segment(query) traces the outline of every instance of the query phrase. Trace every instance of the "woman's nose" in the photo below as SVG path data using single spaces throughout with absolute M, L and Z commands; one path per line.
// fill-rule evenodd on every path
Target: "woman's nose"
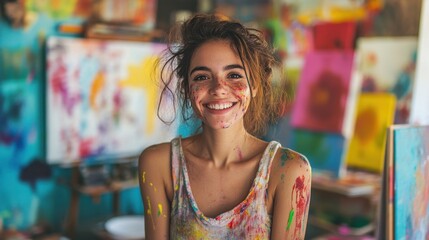
M 223 79 L 219 78 L 213 78 L 211 84 L 210 89 L 210 93 L 214 95 L 221 96 L 225 95 L 227 94 L 227 90 L 228 88 L 226 83 Z

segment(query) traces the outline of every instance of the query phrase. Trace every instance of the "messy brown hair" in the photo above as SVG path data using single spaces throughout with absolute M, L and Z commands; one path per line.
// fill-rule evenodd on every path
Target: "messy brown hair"
M 269 122 L 275 119 L 278 109 L 275 109 L 274 101 L 271 86 L 271 80 L 274 66 L 279 64 L 273 54 L 273 50 L 268 44 L 259 30 L 246 27 L 238 22 L 223 18 L 217 15 L 203 14 L 197 14 L 173 29 L 170 34 L 169 44 L 163 59 L 161 71 L 161 79 L 164 85 L 160 100 L 166 93 L 173 94 L 172 89 L 170 85 L 176 77 L 177 83 L 176 90 L 181 102 L 181 107 L 183 119 L 187 120 L 193 116 L 188 111 L 191 106 L 190 102 L 189 81 L 188 76 L 191 59 L 195 50 L 204 43 L 211 40 L 224 40 L 228 41 L 239 56 L 245 68 L 246 77 L 249 85 L 253 88 L 258 88 L 257 94 L 251 98 L 250 105 L 244 117 L 244 125 L 247 131 L 254 135 L 260 135 L 264 133 Z

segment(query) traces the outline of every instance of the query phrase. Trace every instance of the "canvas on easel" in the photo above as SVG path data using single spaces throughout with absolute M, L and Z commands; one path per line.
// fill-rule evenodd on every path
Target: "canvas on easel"
M 385 216 L 386 224 L 386 239 L 426 239 L 429 234 L 429 140 L 429 126 L 396 125 L 391 127 L 388 148 L 388 154 L 387 163 L 389 167 L 387 172 L 386 201 L 386 212 Z
M 47 106 L 46 118 L 47 124 L 47 159 L 49 163 L 68 164 L 95 158 L 100 159 L 136 156 L 146 147 L 156 143 L 168 141 L 176 135 L 177 128 L 175 124 L 167 125 L 157 118 L 157 106 L 159 98 L 161 84 L 156 81 L 157 70 L 154 65 L 167 45 L 158 43 L 141 43 L 125 41 L 117 41 L 56 37 L 50 37 L 47 43 L 47 96 L 46 100 Z M 159 106 L 161 112 L 172 112 L 173 105 L 168 106 L 165 102 Z
M 346 158 L 347 166 L 353 167 L 379 173 L 381 173 L 383 169 L 384 156 L 386 140 L 386 131 L 387 127 L 393 124 L 395 109 L 396 98 L 393 94 L 383 93 L 362 93 L 359 97 L 356 109 L 354 133 L 350 143 Z

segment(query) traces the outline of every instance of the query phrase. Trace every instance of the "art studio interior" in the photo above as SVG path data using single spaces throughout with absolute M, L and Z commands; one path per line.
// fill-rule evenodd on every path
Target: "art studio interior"
M 139 186 L 138 159 L 141 152 L 150 145 L 169 141 L 178 136 L 185 138 L 200 130 L 201 121 L 183 119 L 180 105 L 169 96 L 159 99 L 163 92 L 155 75 L 160 72 L 156 64 L 167 48 L 170 30 L 196 13 L 215 14 L 258 30 L 272 48 L 280 65 L 275 69 L 271 83 L 278 101 L 278 119 L 268 123 L 267 131 L 258 137 L 266 141 L 275 141 L 306 156 L 312 168 L 311 195 L 305 239 L 324 240 L 429 239 L 429 74 L 426 70 L 429 65 L 429 2 L 421 0 L 194 0 L 0 0 L 0 239 L 10 240 L 129 239 L 145 239 L 144 224 L 148 209 L 144 207 Z M 162 214 L 162 207 L 153 206 L 152 214 Z

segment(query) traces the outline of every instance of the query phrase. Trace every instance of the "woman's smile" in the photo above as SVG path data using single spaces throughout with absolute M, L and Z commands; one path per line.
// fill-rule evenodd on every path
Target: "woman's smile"
M 208 126 L 215 129 L 220 129 L 227 128 L 236 123 L 243 124 L 243 117 L 250 103 L 251 95 L 250 88 L 246 76 L 245 69 L 239 57 L 228 42 L 219 40 L 206 42 L 196 49 L 192 58 L 189 77 L 190 83 L 191 102 L 195 112 L 200 119 Z

